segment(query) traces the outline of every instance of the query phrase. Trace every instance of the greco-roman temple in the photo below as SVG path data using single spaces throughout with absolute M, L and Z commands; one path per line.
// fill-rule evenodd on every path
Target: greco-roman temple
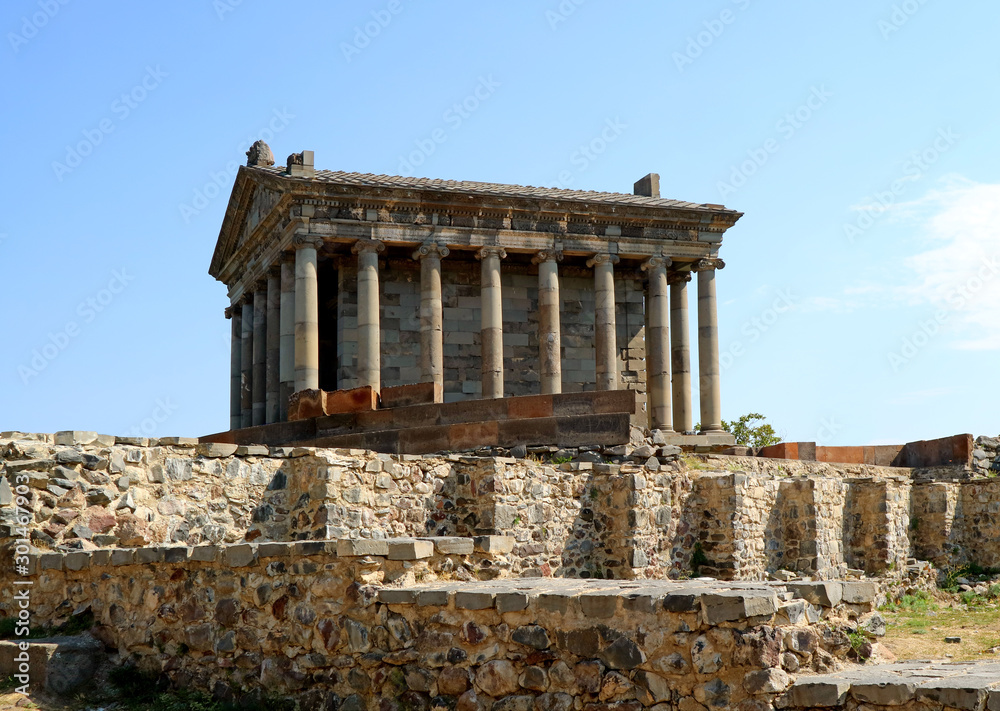
M 275 166 L 270 147 L 258 140 L 238 173 L 209 272 L 228 286 L 232 332 L 230 432 L 212 436 L 219 441 L 348 445 L 403 451 L 458 449 L 457 445 L 566 444 L 560 439 L 628 440 L 628 424 L 660 430 L 671 443 L 725 445 L 733 441 L 722 429 L 716 283 L 722 234 L 742 216 L 721 206 L 660 198 L 658 174 L 645 175 L 627 194 L 315 170 L 312 150 L 289 155 L 286 166 Z M 700 413 L 693 413 L 688 283 L 696 278 Z M 395 434 L 424 427 L 423 444 L 400 444 Z

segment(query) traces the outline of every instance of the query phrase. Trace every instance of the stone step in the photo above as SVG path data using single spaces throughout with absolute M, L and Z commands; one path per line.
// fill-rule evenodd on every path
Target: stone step
M 70 695 L 90 681 L 103 659 L 103 645 L 89 634 L 73 637 L 59 637 L 24 640 L 29 649 L 21 650 L 19 641 L 0 641 L 0 678 L 14 677 L 16 686 L 28 685 L 33 689 L 42 689 L 63 696 Z

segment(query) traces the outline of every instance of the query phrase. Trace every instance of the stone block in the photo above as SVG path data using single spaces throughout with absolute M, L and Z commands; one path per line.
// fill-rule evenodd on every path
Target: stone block
M 392 408 L 439 403 L 443 402 L 443 386 L 432 382 L 424 382 L 386 387 L 382 388 L 379 394 L 380 408 Z
M 296 421 L 319 417 L 326 415 L 326 393 L 319 389 L 306 389 L 294 393 L 289 397 L 288 410 L 288 421 Z
M 379 601 L 385 604 L 412 604 L 416 602 L 416 593 L 414 590 L 404 589 L 383 588 L 379 590 Z
M 193 561 L 214 563 L 218 561 L 220 548 L 218 545 L 199 545 L 191 548 L 189 560 Z
M 843 584 L 838 581 L 821 581 L 819 582 L 790 582 L 785 584 L 786 588 L 795 593 L 798 597 L 816 605 L 829 608 L 834 607 L 841 602 L 843 595 Z
M 878 591 L 876 584 L 874 582 L 856 581 L 846 581 L 842 583 L 842 602 L 850 604 L 870 604 L 875 601 Z
M 135 564 L 136 553 L 135 549 L 126 548 L 112 549 L 111 556 L 111 566 L 123 566 Z
M 851 682 L 844 679 L 835 678 L 816 681 L 814 677 L 806 677 L 796 681 L 786 695 L 782 699 L 783 705 L 810 709 L 816 707 L 842 707 L 851 686 Z
M 199 442 L 198 438 L 182 437 L 173 437 L 162 437 L 157 440 L 157 445 L 162 447 L 165 446 L 181 448 L 195 448 Z
M 90 567 L 90 553 L 86 551 L 80 551 L 66 554 L 63 561 L 65 570 L 70 571 L 79 571 Z
M 111 563 L 111 559 L 112 549 L 101 549 L 97 550 L 91 551 L 91 567 L 108 567 Z
M 499 441 L 499 423 L 495 421 L 453 424 L 448 427 L 448 444 L 447 449 L 451 451 L 464 451 L 486 446 L 497 446 Z
M 553 417 L 553 395 L 538 395 L 536 396 L 525 396 L 506 398 L 507 406 L 507 417 L 511 419 Z
M 458 609 L 479 610 L 493 608 L 495 603 L 496 593 L 487 591 L 468 591 L 458 590 L 455 594 L 455 607 Z
M 149 547 L 137 548 L 135 551 L 135 562 L 139 564 L 145 564 L 162 562 L 164 555 L 164 547 L 150 546 Z
M 223 564 L 229 567 L 245 567 L 251 565 L 256 559 L 256 552 L 255 547 L 250 544 L 239 544 L 229 546 L 223 549 Z
M 771 615 L 778 611 L 778 602 L 775 593 L 733 590 L 714 593 L 706 593 L 701 596 L 701 601 L 708 623 L 714 625 L 722 622 L 738 620 L 764 615 Z
M 510 447 L 518 445 L 535 445 L 555 443 L 558 439 L 557 430 L 557 419 L 553 417 L 539 417 L 528 419 L 503 420 L 498 422 L 497 446 Z
M 422 590 L 417 593 L 416 601 L 419 606 L 447 606 L 450 593 L 448 590 Z
M 610 594 L 591 593 L 579 596 L 580 609 L 585 617 L 590 618 L 605 619 L 613 617 L 617 611 L 618 595 Z
M 929 700 L 948 708 L 976 711 L 982 709 L 987 699 L 988 687 L 997 683 L 997 678 L 993 676 L 985 676 L 971 674 L 939 679 L 933 679 L 925 682 L 918 687 L 916 693 L 917 700 Z
M 46 553 L 39 556 L 39 568 L 42 570 L 62 570 L 64 555 L 59 553 Z
M 331 555 L 337 555 L 339 541 L 335 540 L 307 540 L 303 541 L 298 541 L 292 544 L 292 548 L 291 555 L 296 556 Z
M 527 609 L 529 601 L 529 597 L 526 593 L 518 592 L 500 592 L 496 594 L 496 608 L 499 613 L 521 611 Z
M 472 555 L 474 551 L 474 543 L 472 538 L 462 537 L 429 537 L 420 539 L 430 541 L 433 543 L 436 553 L 440 555 Z
M 368 385 L 350 389 L 325 392 L 324 401 L 324 414 L 329 415 L 334 414 L 363 412 L 378 409 L 378 393 Z
M 53 436 L 54 445 L 74 446 L 92 444 L 98 437 L 98 433 L 90 431 L 58 431 Z
M 289 557 L 292 553 L 294 544 L 290 542 L 263 542 L 258 545 L 258 558 Z
M 495 555 L 505 555 L 512 552 L 516 539 L 512 536 L 487 535 L 473 537 L 474 549 L 479 552 Z
M 163 554 L 164 552 L 163 559 L 165 563 L 180 563 L 185 562 L 188 560 L 190 553 L 190 548 L 186 546 L 170 546 L 164 547 Z
M 914 680 L 887 674 L 879 674 L 877 672 L 852 682 L 851 694 L 858 702 L 887 706 L 895 706 L 908 703 L 914 699 L 917 685 Z
M 398 453 L 421 454 L 444 451 L 451 449 L 450 426 L 430 426 L 428 427 L 415 427 L 401 430 L 396 433 L 396 438 L 398 442 Z M 379 451 L 388 451 L 383 448 Z
M 337 556 L 342 557 L 379 556 L 384 557 L 389 555 L 389 544 L 387 540 L 383 539 L 341 539 L 337 541 Z
M 406 539 L 388 539 L 388 560 L 415 560 L 432 557 L 434 551 L 434 544 L 428 540 Z
M 270 456 L 270 451 L 268 447 L 263 445 L 241 445 L 237 447 L 236 456 L 244 457 L 249 456 Z
M 224 443 L 215 443 L 209 442 L 199 444 L 195 447 L 197 455 L 208 458 L 218 458 L 231 456 L 235 454 L 239 445 Z

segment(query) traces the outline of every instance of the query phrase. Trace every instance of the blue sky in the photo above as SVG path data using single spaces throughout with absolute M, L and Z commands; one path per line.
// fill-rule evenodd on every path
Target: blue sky
M 836 444 L 896 442 L 964 433 L 1000 433 L 996 360 L 1000 342 L 1000 172 L 996 38 L 1000 5 L 982 0 L 845 0 L 837 3 L 544 1 L 540 2 L 265 2 L 261 0 L 148 3 L 10 0 L 0 11 L 0 61 L 5 99 L 0 129 L 5 157 L 0 224 L 0 293 L 6 306 L 0 350 L 0 430 L 93 429 L 112 434 L 199 435 L 228 427 L 228 330 L 225 287 L 206 274 L 235 173 L 251 140 L 264 136 L 281 162 L 290 152 L 313 149 L 320 168 L 626 192 L 647 172 L 659 172 L 664 197 L 724 204 L 747 214 L 725 237 L 719 283 L 724 418 L 761 411 L 787 439 Z

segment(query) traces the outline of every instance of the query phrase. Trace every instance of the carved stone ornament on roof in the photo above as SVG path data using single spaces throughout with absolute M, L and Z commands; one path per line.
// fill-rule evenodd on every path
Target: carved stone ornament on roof
M 252 144 L 250 148 L 246 153 L 248 166 L 273 166 L 275 161 L 273 154 L 268 144 L 261 140 L 257 140 Z
M 534 255 L 532 259 L 532 264 L 538 264 L 549 261 L 562 261 L 563 257 L 563 252 L 560 250 L 553 250 L 541 250 Z
M 649 271 L 654 269 L 665 268 L 671 266 L 672 262 L 671 258 L 663 256 L 653 256 L 650 257 L 642 263 L 641 268 L 644 271 Z
M 302 234 L 297 234 L 293 239 L 293 246 L 297 249 L 308 247 L 319 249 L 322 245 L 324 241 L 322 237 L 314 235 Z
M 668 284 L 691 282 L 692 278 L 692 271 L 671 271 L 668 275 Z

